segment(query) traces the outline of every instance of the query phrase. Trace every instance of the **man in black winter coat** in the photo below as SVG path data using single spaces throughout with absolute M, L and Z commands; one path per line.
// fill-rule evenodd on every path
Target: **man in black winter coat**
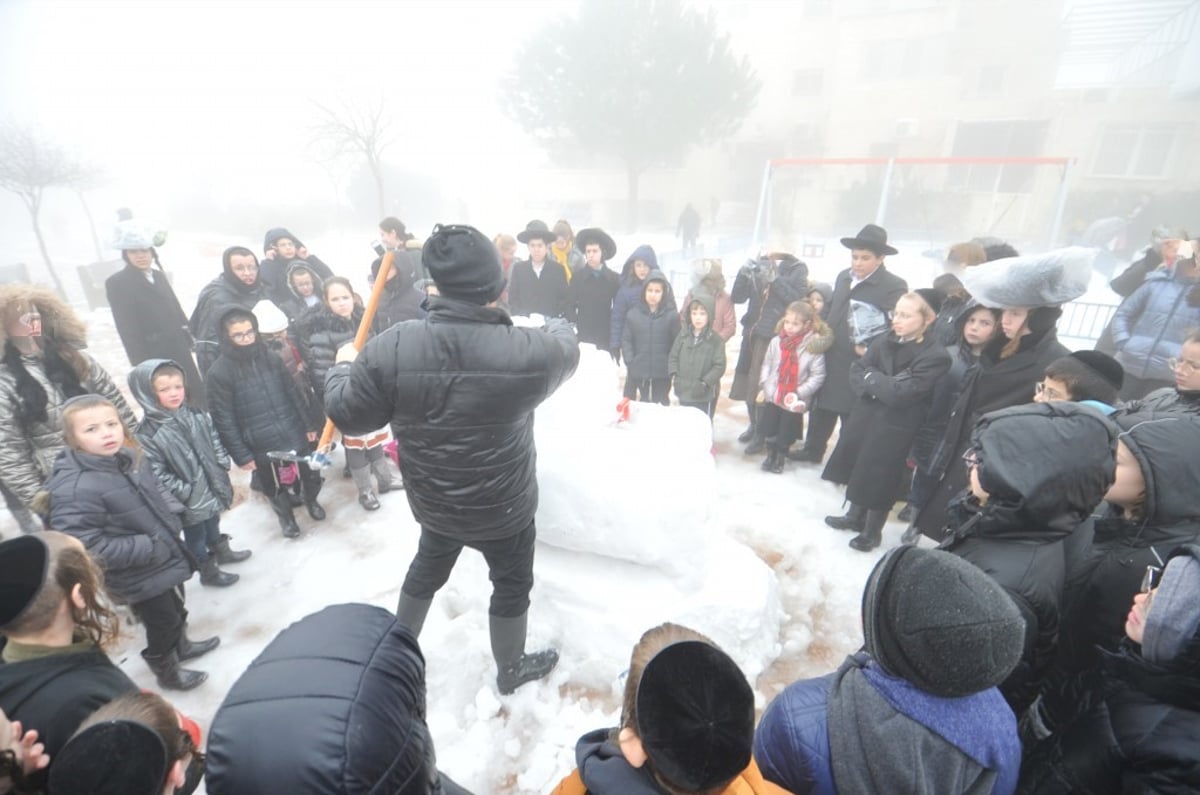
M 841 238 L 841 243 L 851 251 L 851 267 L 838 274 L 827 320 L 835 335 L 834 345 L 825 355 L 826 379 L 810 411 L 809 426 L 802 460 L 817 464 L 823 460 L 828 442 L 839 419 L 844 423 L 855 400 L 849 381 L 851 364 L 865 354 L 867 347 L 874 338 L 889 331 L 891 313 L 898 299 L 908 291 L 907 282 L 886 270 L 884 256 L 898 254 L 897 250 L 887 244 L 887 230 L 869 223 L 854 237 Z
M 568 289 L 568 319 L 575 323 L 580 342 L 592 343 L 601 351 L 610 352 L 610 334 L 614 298 L 620 287 L 620 277 L 605 263 L 616 254 L 616 245 L 612 238 L 602 230 L 597 228 L 581 229 L 575 239 L 576 246 L 584 252 L 586 267 L 576 269 Z
M 544 329 L 516 328 L 496 303 L 505 285 L 496 247 L 473 227 L 439 225 L 423 247 L 422 260 L 441 293 L 429 299 L 426 319 L 400 323 L 369 341 L 352 365 L 353 347 L 343 348 L 325 380 L 325 404 L 328 415 L 344 433 L 364 433 L 390 423 L 400 447 L 400 464 L 412 513 L 422 527 L 418 549 L 402 587 L 396 616 L 418 635 L 434 595 L 447 580 L 463 545 L 480 551 L 488 562 L 493 591 L 489 613 L 492 648 L 499 672 L 497 682 L 501 693 L 511 693 L 518 685 L 546 676 L 558 660 L 554 649 L 526 655 L 524 647 L 536 532 L 534 521 L 538 498 L 533 430 L 533 410 L 573 374 L 579 359 L 578 342 L 566 321 L 549 321 Z

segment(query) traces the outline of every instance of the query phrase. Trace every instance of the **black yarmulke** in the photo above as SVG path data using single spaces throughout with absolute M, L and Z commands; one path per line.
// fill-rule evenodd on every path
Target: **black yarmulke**
M 673 785 L 685 790 L 703 790 L 726 783 L 747 767 L 750 761 L 754 730 L 754 696 L 745 676 L 729 656 L 719 648 L 701 641 L 683 641 L 669 645 L 653 657 L 644 669 L 637 691 L 637 731 L 647 755 L 656 770 Z
M 1068 354 L 1094 371 L 1099 375 L 1116 390 L 1120 391 L 1123 387 L 1125 374 L 1124 368 L 1116 359 L 1102 352 L 1093 350 L 1081 350 Z
M 49 549 L 42 538 L 35 534 L 22 536 L 0 543 L 0 627 L 6 626 L 17 620 L 37 596 L 45 581 L 49 560 Z
M 140 723 L 127 720 L 116 720 L 92 725 L 71 739 L 51 762 L 47 791 L 53 795 L 160 795 L 165 784 L 170 762 L 164 742 L 155 731 Z

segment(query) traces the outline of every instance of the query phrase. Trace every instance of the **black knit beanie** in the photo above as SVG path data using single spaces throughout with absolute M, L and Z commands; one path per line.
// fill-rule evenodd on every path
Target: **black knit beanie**
M 157 795 L 162 792 L 171 762 L 164 744 L 157 732 L 143 724 L 129 720 L 115 720 L 93 725 L 71 738 L 54 759 L 49 774 L 48 789 L 50 793 L 101 795 Z
M 45 584 L 50 556 L 49 549 L 40 534 L 20 536 L 0 543 L 0 627 L 8 626 L 19 619 L 33 602 Z
M 505 288 L 505 278 L 497 250 L 489 239 L 473 227 L 466 225 L 442 225 L 438 224 L 422 248 L 422 262 L 443 296 L 481 305 L 487 304 L 497 299 Z
M 866 652 L 886 671 L 935 696 L 961 697 L 988 689 L 1004 681 L 1019 661 L 1023 649 L 1025 622 L 1015 604 L 1001 586 L 981 569 L 951 553 L 903 545 L 890 551 L 876 564 L 864 591 L 862 609 Z

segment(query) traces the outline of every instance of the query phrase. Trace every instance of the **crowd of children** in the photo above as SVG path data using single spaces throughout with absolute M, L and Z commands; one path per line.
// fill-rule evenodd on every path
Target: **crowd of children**
M 1197 789 L 1199 757 L 1190 739 L 1200 724 L 1196 674 L 1200 634 L 1200 498 L 1196 498 L 1200 331 L 1189 329 L 1175 347 L 1154 346 L 1176 381 L 1124 404 L 1125 368 L 1102 351 L 1068 352 L 1055 336 L 1062 305 L 1087 288 L 1074 253 L 1022 258 L 1006 245 L 958 244 L 934 288 L 912 289 L 886 270 L 887 232 L 871 224 L 844 242 L 852 261 L 832 288 L 809 280 L 806 264 L 785 253 L 749 262 L 727 294 L 719 261 L 700 260 L 682 305 L 649 246 L 637 247 L 618 275 L 606 267 L 617 247 L 604 231 L 531 221 L 519 236 L 531 255 L 507 270 L 511 310 L 566 317 L 625 367 L 625 397 L 715 414 L 737 303 L 749 302 L 730 397 L 748 404 L 747 455 L 765 453 L 762 470 L 781 474 L 789 459 L 820 465 L 833 423 L 843 426 L 820 477 L 846 487 L 847 513 L 825 518 L 860 552 L 876 549 L 893 504 L 905 501 L 903 544 L 879 559 L 863 594 L 864 647 L 827 678 L 793 683 L 771 704 L 756 729 L 753 691 L 730 657 L 700 633 L 670 623 L 648 631 L 632 652 L 619 726 L 586 734 L 577 745 L 577 767 L 554 792 L 736 793 L 917 791 L 1084 792 Z M 239 576 L 222 568 L 250 557 L 221 532 L 220 514 L 232 504 L 231 466 L 249 471 L 289 538 L 300 534 L 294 507 L 321 522 L 321 472 L 308 462 L 324 420 L 324 376 L 359 329 L 365 308 L 353 288 L 282 228 L 267 233 L 263 264 L 247 248 L 231 247 L 192 316 L 208 411 L 189 401 L 189 363 L 147 356 L 129 372 L 129 389 L 143 413 L 139 424 L 99 365 L 79 351 L 83 325 L 52 296 L 19 286 L 0 294 L 4 348 L 0 398 L 9 416 L 0 479 L 54 528 L 0 544 L 0 708 L 17 720 L 1 775 L 63 793 L 91 777 L 107 777 L 129 792 L 192 791 L 204 767 L 199 738 L 174 727 L 183 720 L 158 696 L 139 694 L 103 652 L 118 630 L 108 599 L 128 606 L 146 631 L 143 657 L 162 689 L 192 690 L 207 676 L 181 665 L 218 647 L 220 638 L 190 639 L 183 582 L 228 588 Z M 275 683 L 249 669 L 214 724 L 209 785 L 222 792 L 259 792 L 284 768 L 298 776 L 293 791 L 349 791 L 347 764 L 382 788 L 419 778 L 430 792 L 464 792 L 436 769 L 424 719 L 423 665 L 414 632 L 383 610 L 338 606 L 289 628 L 260 658 L 294 666 L 297 700 L 310 691 L 308 662 L 351 614 L 376 634 L 344 641 L 396 649 L 385 661 L 368 653 L 325 719 L 335 722 L 398 695 L 378 685 L 396 675 L 421 684 L 404 690 L 404 730 L 355 739 L 332 756 L 303 730 L 239 756 L 266 728 L 256 706 Z M 401 487 L 384 452 L 390 429 L 342 437 L 347 469 L 366 511 L 381 507 L 377 494 Z M 386 218 L 380 227 L 393 250 L 387 323 L 419 316 L 423 292 L 399 222 Z M 1189 286 L 1196 270 L 1192 253 L 1149 282 Z M 113 749 L 125 749 L 146 763 L 109 770 Z M 835 409 L 824 390 L 834 381 L 853 398 Z M 915 546 L 922 533 L 942 542 L 936 552 Z M 384 753 L 403 764 L 370 768 Z M 806 432 L 803 419 L 826 400 Z M 1117 750 L 1092 754 L 1088 742 Z

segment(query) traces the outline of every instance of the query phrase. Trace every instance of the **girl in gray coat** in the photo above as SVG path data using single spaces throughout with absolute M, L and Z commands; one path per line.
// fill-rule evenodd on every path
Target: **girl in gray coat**
M 63 432 L 67 447 L 60 453 L 47 485 L 50 527 L 78 538 L 104 571 L 108 591 L 118 601 L 128 604 L 146 628 L 147 646 L 142 655 L 164 689 L 190 690 L 205 681 L 207 674 L 181 669 L 179 662 L 199 656 L 219 646 L 219 637 L 196 642 L 188 640 L 182 584 L 190 578 L 195 563 L 179 538 L 181 505 L 162 489 L 147 460 L 133 444 L 113 404 L 100 396 L 87 395 L 68 400 L 63 409 Z
M 144 418 L 137 434 L 137 439 L 161 484 L 183 505 L 182 523 L 185 543 L 200 567 L 200 582 L 204 585 L 225 587 L 238 582 L 238 575 L 220 571 L 218 565 L 241 562 L 251 556 L 251 551 L 230 549 L 229 537 L 220 533 L 220 513 L 232 504 L 233 490 L 228 474 L 230 458 L 221 443 L 210 416 L 187 405 L 184 372 L 175 361 L 162 359 L 150 359 L 139 364 L 128 376 L 130 391 L 143 408 Z

